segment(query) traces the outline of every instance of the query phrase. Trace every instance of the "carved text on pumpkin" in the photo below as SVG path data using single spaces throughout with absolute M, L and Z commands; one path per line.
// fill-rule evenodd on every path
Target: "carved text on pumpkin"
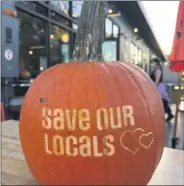
M 46 129 L 50 129 L 52 128 L 56 130 L 65 130 L 65 129 L 73 131 L 79 129 L 83 131 L 87 131 L 90 130 L 91 126 L 91 115 L 89 110 L 87 109 L 82 109 L 78 110 L 74 109 L 72 111 L 68 109 L 65 110 L 61 109 L 54 109 L 53 111 L 47 107 L 42 108 L 42 116 L 43 118 L 42 122 L 42 126 Z M 96 126 L 98 130 L 106 130 L 110 128 L 115 129 L 121 128 L 124 127 L 128 127 L 128 125 L 133 126 L 135 125 L 134 120 L 133 111 L 133 107 L 129 105 L 125 106 L 106 109 L 104 108 L 100 108 L 96 110 Z
M 89 109 L 84 108 L 79 110 L 75 109 L 70 110 L 57 108 L 53 110 L 49 109 L 49 107 L 43 107 L 42 112 L 42 126 L 44 130 L 55 130 L 56 134 L 52 136 L 44 132 L 44 141 L 45 151 L 47 154 L 59 156 L 65 155 L 73 157 L 77 156 L 88 157 L 92 157 L 111 156 L 115 154 L 115 148 L 114 144 L 115 140 L 115 137 L 109 133 L 108 129 L 118 129 L 130 127 L 135 125 L 133 111 L 133 107 L 130 105 L 126 105 L 124 106 L 118 106 L 120 107 L 105 109 L 107 108 L 98 108 L 95 113 L 96 120 L 92 119 L 92 115 Z M 106 131 L 103 135 L 97 136 L 96 133 L 91 134 L 87 132 L 91 130 Z M 69 136 L 67 131 L 77 131 Z M 82 136 L 77 135 L 81 132 Z
M 110 135 L 106 135 L 101 139 L 101 143 L 100 140 L 98 136 L 94 136 L 90 137 L 86 135 L 81 136 L 78 138 L 73 135 L 72 135 L 65 137 L 59 135 L 55 135 L 49 138 L 48 134 L 44 134 L 44 138 L 45 150 L 46 153 L 52 155 L 61 156 L 66 155 L 72 157 L 80 156 L 83 157 L 89 157 L 93 156 L 94 157 L 111 156 L 115 154 L 115 148 L 113 144 L 114 140 L 114 136 Z

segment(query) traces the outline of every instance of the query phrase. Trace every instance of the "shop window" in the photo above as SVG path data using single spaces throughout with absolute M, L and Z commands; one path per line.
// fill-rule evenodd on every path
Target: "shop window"
M 78 20 L 80 16 L 83 3 L 83 1 L 72 1 L 72 17 Z
M 44 21 L 30 15 L 29 14 L 18 11 L 18 18 L 20 22 L 20 35 L 19 33 L 20 41 L 20 58 L 19 62 L 20 70 L 20 77 L 23 79 L 35 78 L 38 75 L 45 69 L 47 68 L 46 45 L 45 47 L 45 32 L 46 24 Z
M 47 9 L 41 5 L 38 4 L 32 1 L 19 1 L 14 3 L 16 4 L 14 5 L 19 5 L 24 6 L 24 7 L 36 12 L 42 14 L 42 15 L 46 15 L 47 17 Z
M 142 53 L 141 49 L 138 49 L 138 59 L 139 63 L 142 63 Z
M 105 41 L 103 44 L 102 48 L 103 52 L 104 60 L 107 61 L 117 61 L 117 41 Z
M 69 62 L 70 60 L 70 37 L 69 32 L 63 29 L 62 29 L 55 25 L 52 25 L 50 38 L 51 48 L 51 64 L 54 65 L 63 62 Z
M 130 58 L 131 62 L 133 62 L 134 52 L 134 46 L 132 42 L 130 44 Z
M 51 16 L 53 20 L 58 22 L 62 24 L 69 25 L 69 21 L 68 21 L 61 16 L 55 12 L 51 12 Z
M 53 8 L 54 8 L 55 11 L 63 13 L 66 15 L 69 15 L 69 1 L 49 1 L 50 6 Z
M 137 46 L 134 45 L 134 64 L 138 65 L 138 50 Z
M 113 37 L 117 38 L 119 34 L 119 27 L 118 26 L 114 24 L 113 27 Z
M 112 31 L 113 33 L 112 26 L 112 21 L 107 18 L 105 20 L 105 34 L 106 38 L 112 37 Z

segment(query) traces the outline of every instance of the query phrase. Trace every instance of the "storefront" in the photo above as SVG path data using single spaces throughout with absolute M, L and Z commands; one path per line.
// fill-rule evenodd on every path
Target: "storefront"
M 17 18 L 19 21 L 19 46 L 20 52 L 19 56 L 20 70 L 20 78 L 23 79 L 35 78 L 37 75 L 50 66 L 63 62 L 69 62 L 71 58 L 75 35 L 78 21 L 80 14 L 83 1 L 51 1 L 47 2 L 25 1 L 18 1 L 11 4 L 16 8 L 17 14 Z M 107 18 L 105 22 L 106 27 L 105 30 L 105 35 L 108 41 L 105 41 L 103 49 L 104 55 L 107 60 L 118 60 L 118 53 L 116 52 L 118 49 L 118 43 L 119 29 L 117 25 Z M 114 45 L 113 52 L 111 50 L 108 46 Z
M 84 1 L 11 1 L 7 2 L 3 1 L 2 4 L 2 10 L 7 9 L 12 9 L 16 10 L 17 16 L 12 19 L 12 24 L 16 25 L 17 29 L 11 28 L 11 32 L 16 34 L 18 37 L 18 41 L 12 43 L 19 52 L 17 54 L 12 50 L 14 54 L 14 59 L 17 59 L 16 66 L 19 68 L 15 68 L 14 71 L 18 71 L 18 76 L 15 77 L 6 75 L 2 78 L 2 101 L 7 109 L 9 104 L 17 105 L 21 106 L 22 101 L 25 94 L 30 85 L 40 73 L 49 67 L 59 63 L 69 62 L 71 59 L 74 43 L 77 28 L 83 2 Z M 119 59 L 119 27 L 112 21 L 106 17 L 104 34 L 106 38 L 103 45 L 103 49 L 104 59 L 107 61 L 115 61 Z M 5 15 L 3 18 L 5 22 L 9 15 Z M 13 110 L 18 110 L 21 108 L 17 107 Z M 1 62 L 5 64 L 7 62 L 3 61 Z
M 7 52 L 7 47 L 12 48 L 13 54 L 13 59 L 11 63 L 4 58 L 2 58 L 3 76 L 1 77 L 2 81 L 2 101 L 5 105 L 8 114 L 12 110 L 20 110 L 22 101 L 30 85 L 41 72 L 53 65 L 60 63 L 66 63 L 70 62 L 74 45 L 74 42 L 83 1 L 2 1 L 2 11 L 6 9 L 14 9 L 17 15 L 9 21 L 10 17 L 9 15 L 3 15 L 3 19 L 4 23 L 2 28 L 6 39 L 9 42 L 2 43 Z M 118 60 L 135 64 L 147 72 L 149 72 L 149 62 L 152 54 L 155 54 L 161 58 L 165 59 L 143 14 L 137 2 L 128 2 L 108 1 L 106 9 L 107 15 L 105 22 L 104 34 L 105 38 L 102 49 L 105 61 L 116 61 Z M 16 37 L 9 43 L 10 37 L 13 33 Z M 10 65 L 14 63 L 14 67 Z

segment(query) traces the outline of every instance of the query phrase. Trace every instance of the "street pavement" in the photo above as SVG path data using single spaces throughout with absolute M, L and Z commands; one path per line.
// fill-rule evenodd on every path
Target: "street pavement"
M 177 129 L 177 136 L 179 139 L 177 146 L 176 144 L 176 149 L 179 149 L 184 150 L 184 112 L 179 112 L 178 120 Z M 171 141 L 173 134 L 174 123 L 174 119 L 173 119 L 168 123 L 166 123 L 166 141 L 165 146 L 171 148 Z M 171 105 L 171 109 L 172 109 L 174 116 L 175 114 L 176 105 Z

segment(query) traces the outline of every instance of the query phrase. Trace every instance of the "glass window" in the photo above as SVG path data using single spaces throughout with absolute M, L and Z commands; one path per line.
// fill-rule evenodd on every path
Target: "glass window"
M 69 1 L 49 1 L 51 7 L 53 7 L 55 11 L 63 13 L 67 15 L 69 15 Z
M 138 50 L 137 46 L 134 46 L 134 60 L 135 64 L 138 64 Z
M 72 28 L 77 30 L 78 29 L 78 25 L 74 23 L 72 23 Z
M 61 16 L 55 12 L 51 12 L 51 16 L 53 20 L 66 25 L 69 25 L 69 21 L 68 21 Z
M 142 61 L 142 53 L 141 49 L 138 49 L 138 58 L 140 64 Z
M 113 37 L 117 38 L 119 34 L 119 30 L 118 26 L 114 24 L 113 27 Z
M 103 44 L 102 48 L 103 52 L 104 60 L 107 61 L 117 61 L 117 41 L 105 41 Z
M 105 20 L 105 36 L 108 37 L 112 37 L 112 21 L 107 18 Z
M 20 41 L 20 76 L 22 79 L 35 78 L 42 71 L 47 68 L 47 59 L 46 55 L 45 36 L 45 30 L 46 24 L 44 21 L 30 15 L 26 13 L 20 12 L 22 11 L 17 11 L 18 15 L 18 18 L 20 22 L 20 35 L 19 33 Z
M 47 9 L 44 7 L 32 1 L 17 1 L 19 2 L 15 2 L 15 4 L 24 6 L 26 8 L 30 9 L 39 13 L 43 15 L 47 15 Z
M 130 56 L 131 60 L 133 60 L 134 52 L 134 46 L 132 42 L 130 44 Z
M 63 62 L 69 62 L 70 60 L 70 36 L 68 31 L 66 31 L 55 25 L 52 25 L 51 32 L 51 37 L 50 35 L 51 43 L 50 41 L 51 45 L 51 64 L 54 65 Z
M 83 1 L 72 1 L 72 17 L 76 19 L 79 19 L 80 16 L 83 3 Z

